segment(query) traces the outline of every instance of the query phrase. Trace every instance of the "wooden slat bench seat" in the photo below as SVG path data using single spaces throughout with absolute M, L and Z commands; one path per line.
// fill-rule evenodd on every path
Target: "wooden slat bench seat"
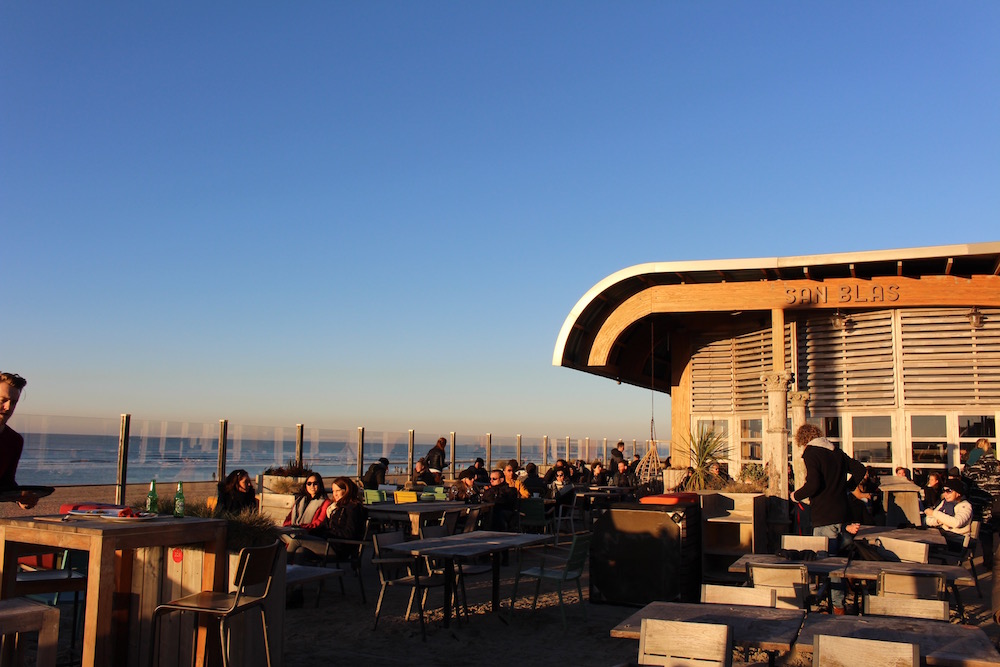
M 36 664 L 40 667 L 55 667 L 56 661 L 60 612 L 57 608 L 22 598 L 0 600 L 0 633 L 7 639 L 16 640 L 16 635 L 27 632 L 38 632 L 38 644 Z M 15 651 L 19 652 L 20 647 L 15 647 Z

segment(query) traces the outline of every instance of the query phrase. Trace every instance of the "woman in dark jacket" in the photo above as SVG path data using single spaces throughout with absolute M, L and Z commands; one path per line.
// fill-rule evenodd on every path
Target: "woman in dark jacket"
M 218 499 L 215 511 L 216 515 L 225 514 L 236 514 L 245 510 L 256 511 L 257 505 L 254 488 L 248 472 L 242 469 L 238 469 L 231 472 L 224 481 L 218 484 Z
M 323 527 L 324 532 L 327 537 L 351 540 L 361 540 L 364 535 L 366 520 L 366 511 L 360 499 L 360 493 L 355 483 L 347 477 L 337 477 L 332 482 L 332 501 L 327 511 L 327 520 Z M 357 552 L 357 546 L 349 544 L 339 544 L 333 543 L 332 548 L 340 558 L 349 558 L 352 554 Z

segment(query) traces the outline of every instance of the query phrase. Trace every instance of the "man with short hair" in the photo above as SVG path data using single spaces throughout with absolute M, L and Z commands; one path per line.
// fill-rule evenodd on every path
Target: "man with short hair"
M 0 372 L 0 491 L 17 491 L 16 473 L 24 443 L 23 437 L 6 424 L 13 414 L 23 389 L 26 385 L 26 380 L 15 373 Z M 23 490 L 16 500 L 21 509 L 31 509 L 37 504 L 38 498 L 35 494 Z
M 424 459 L 419 459 L 414 462 L 414 471 L 411 479 L 411 483 L 417 486 L 432 485 L 436 485 L 436 479 L 434 475 L 428 468 Z
M 518 471 L 518 462 L 514 459 L 510 459 L 506 465 L 503 471 L 506 483 L 516 494 L 520 498 L 529 498 L 531 494 L 515 473 Z
M 617 462 L 624 459 L 625 453 L 624 455 L 625 444 L 623 440 L 619 440 L 615 448 L 610 453 L 609 469 L 613 472 L 617 469 Z
M 795 444 L 802 449 L 802 458 L 806 468 L 806 478 L 804 484 L 792 494 L 792 501 L 810 500 L 813 535 L 822 536 L 836 540 L 839 546 L 846 545 L 850 540 L 844 529 L 849 518 L 848 489 L 859 483 L 864 477 L 866 470 L 864 465 L 849 456 L 824 437 L 817 426 L 807 423 L 799 428 L 795 436 Z M 833 612 L 838 615 L 845 614 L 843 585 L 834 580 L 831 592 L 834 607 Z
M 492 530 L 507 530 L 515 513 L 515 507 L 517 498 L 516 493 L 506 482 L 503 470 L 495 469 L 490 472 L 490 486 L 485 489 L 482 494 L 482 502 L 487 503 L 494 503 L 492 514 L 491 526 Z

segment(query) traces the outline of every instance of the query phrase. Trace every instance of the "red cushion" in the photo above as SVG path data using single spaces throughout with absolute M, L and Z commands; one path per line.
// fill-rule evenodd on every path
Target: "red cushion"
M 61 514 L 66 514 L 72 510 L 83 511 L 101 509 L 106 509 L 131 510 L 127 506 L 107 503 L 85 502 L 69 503 L 61 505 L 59 510 Z M 124 514 L 121 516 L 128 516 Z
M 677 493 L 669 493 L 645 496 L 640 499 L 640 503 L 645 504 L 670 505 L 689 504 L 698 504 L 699 500 L 699 493 L 679 492 Z

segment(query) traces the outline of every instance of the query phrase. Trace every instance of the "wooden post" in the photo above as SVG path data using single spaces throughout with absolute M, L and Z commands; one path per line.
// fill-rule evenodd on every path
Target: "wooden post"
M 451 479 L 457 479 L 457 470 L 456 465 L 457 461 L 456 454 L 456 444 L 457 440 L 456 436 L 456 432 L 450 432 L 451 456 L 450 455 L 451 469 Z M 442 476 L 444 476 L 444 471 L 442 471 Z
M 607 465 L 608 461 L 608 438 L 604 437 L 603 440 L 603 455 L 601 460 L 604 465 Z
M 489 472 L 493 469 L 492 458 L 492 445 L 491 434 L 487 432 L 486 437 L 487 468 Z
M 122 414 L 120 424 L 117 477 L 115 497 L 116 504 L 124 504 L 125 496 L 125 489 L 127 481 L 127 465 L 129 441 L 130 418 L 130 414 Z
M 299 467 L 303 466 L 303 448 L 304 424 L 296 424 L 296 447 L 295 451 L 296 463 Z
M 548 467 L 548 436 L 543 434 L 543 456 L 542 463 L 543 467 Z
M 228 443 L 228 420 L 222 418 L 219 422 L 218 452 L 217 475 L 217 481 L 221 483 L 226 478 L 226 463 Z
M 407 474 L 408 478 L 412 478 L 413 471 L 415 444 L 415 433 L 413 429 L 408 430 L 408 451 Z
M 523 463 L 522 456 L 522 438 L 521 434 L 516 434 L 516 451 L 515 455 L 518 461 Z
M 357 477 L 359 478 L 363 477 L 364 471 L 364 426 L 358 427 L 357 444 Z

